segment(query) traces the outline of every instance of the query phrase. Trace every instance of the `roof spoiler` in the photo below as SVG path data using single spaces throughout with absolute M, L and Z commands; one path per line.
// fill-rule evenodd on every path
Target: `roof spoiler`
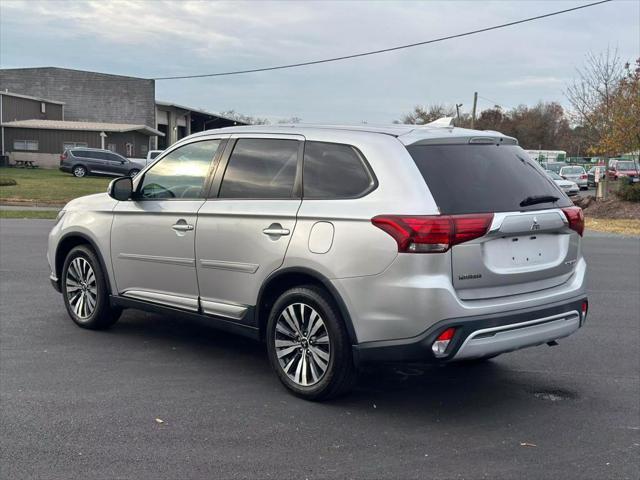
M 430 122 L 424 125 L 427 126 L 445 128 L 450 128 L 454 127 L 454 117 L 443 117 L 431 122 Z

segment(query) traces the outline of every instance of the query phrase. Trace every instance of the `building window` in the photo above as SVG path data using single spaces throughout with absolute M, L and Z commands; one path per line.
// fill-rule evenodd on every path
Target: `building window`
M 141 145 L 140 148 L 141 153 L 143 157 L 147 157 L 146 156 L 148 152 L 148 147 L 145 145 Z
M 115 143 L 109 143 L 107 147 L 108 150 L 112 152 L 117 153 L 117 147 Z
M 41 102 L 41 113 L 46 113 L 46 104 L 45 102 Z
M 88 146 L 89 145 L 85 142 L 64 142 L 63 145 L 63 151 L 66 150 L 79 147 L 82 148 L 87 148 Z
M 131 143 L 126 143 L 125 148 L 126 146 L 126 156 L 128 157 L 132 157 L 133 155 L 133 144 Z
M 14 150 L 29 151 L 39 151 L 39 142 L 36 140 L 14 140 L 13 146 Z

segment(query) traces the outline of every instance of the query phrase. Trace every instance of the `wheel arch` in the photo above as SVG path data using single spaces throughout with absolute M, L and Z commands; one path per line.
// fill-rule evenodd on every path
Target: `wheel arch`
M 99 260 L 101 268 L 105 276 L 105 280 L 109 294 L 111 294 L 112 290 L 108 270 L 101 252 L 94 241 L 87 235 L 78 232 L 72 232 L 63 236 L 58 243 L 55 253 L 55 273 L 58 278 L 58 284 L 61 285 L 62 269 L 65 260 L 69 252 L 75 247 L 81 245 L 88 245 L 93 251 Z
M 88 175 L 89 172 L 90 174 L 90 170 L 88 166 L 84 163 L 76 161 L 76 162 L 72 164 L 71 171 L 72 174 L 74 170 L 77 167 L 83 167 Z
M 327 291 L 338 309 L 345 324 L 351 345 L 357 344 L 357 338 L 349 312 L 344 301 L 337 290 L 332 284 L 329 279 L 320 273 L 312 269 L 303 267 L 290 267 L 273 272 L 265 281 L 259 291 L 255 311 L 255 320 L 260 332 L 260 339 L 265 339 L 266 327 L 270 309 L 273 304 L 282 293 L 292 287 L 311 284 L 319 286 Z

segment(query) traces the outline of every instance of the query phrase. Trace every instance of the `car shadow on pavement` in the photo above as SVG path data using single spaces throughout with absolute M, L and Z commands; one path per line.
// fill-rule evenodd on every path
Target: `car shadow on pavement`
M 385 409 L 394 409 L 389 413 L 395 416 L 421 418 L 431 420 L 474 418 L 505 406 L 517 407 L 539 401 L 534 396 L 534 392 L 556 391 L 559 387 L 544 373 L 526 372 L 509 367 L 508 356 L 477 363 L 440 365 L 424 364 L 367 366 L 360 370 L 356 387 L 349 395 L 319 404 L 296 399 L 283 388 L 269 389 L 285 401 L 300 402 L 317 408 L 356 411 L 375 411 L 382 414 Z M 127 311 L 120 322 L 107 332 L 118 343 L 146 344 L 161 356 L 169 349 L 178 349 L 188 358 L 213 372 L 222 369 L 232 369 L 241 373 L 237 378 L 244 379 L 255 389 L 263 388 L 271 382 L 276 386 L 278 382 L 269 365 L 265 346 L 258 342 L 218 330 L 206 324 L 206 320 L 183 319 L 178 317 L 164 316 L 135 311 Z M 567 395 L 577 397 L 573 392 Z

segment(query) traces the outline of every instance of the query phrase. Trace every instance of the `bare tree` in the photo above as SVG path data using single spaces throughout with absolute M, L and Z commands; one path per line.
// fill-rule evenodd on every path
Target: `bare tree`
M 247 124 L 260 125 L 265 125 L 270 123 L 267 118 L 254 117 L 245 115 L 239 113 L 234 110 L 228 110 L 220 113 L 221 116 Z
M 443 117 L 451 117 L 455 115 L 455 108 L 440 104 L 435 104 L 425 107 L 417 105 L 411 113 L 403 115 L 399 123 L 423 125 Z
M 589 144 L 594 145 L 599 144 L 602 137 L 611 126 L 614 99 L 617 87 L 624 74 L 624 65 L 620 59 L 617 49 L 608 48 L 605 52 L 599 54 L 589 53 L 584 66 L 577 70 L 577 78 L 567 87 L 565 94 L 573 109 L 572 116 L 576 123 L 582 126 L 586 129 Z M 606 154 L 611 152 L 597 152 Z
M 295 116 L 288 118 L 279 120 L 278 123 L 279 124 L 297 124 L 302 122 L 302 118 Z

